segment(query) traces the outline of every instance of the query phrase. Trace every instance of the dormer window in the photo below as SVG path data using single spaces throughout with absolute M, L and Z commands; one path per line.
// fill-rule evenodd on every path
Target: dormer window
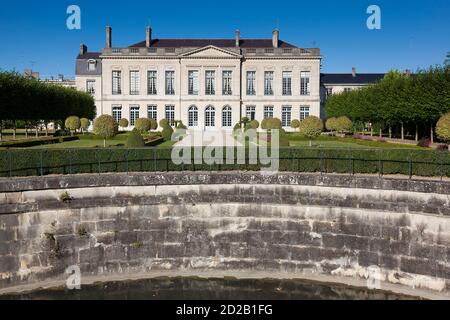
M 89 60 L 88 63 L 88 71 L 95 71 L 96 69 L 96 64 L 97 64 L 96 60 Z

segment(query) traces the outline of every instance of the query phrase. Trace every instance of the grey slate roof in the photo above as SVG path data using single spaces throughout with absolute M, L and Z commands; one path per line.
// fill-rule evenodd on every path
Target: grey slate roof
M 211 45 L 218 47 L 227 48 L 235 47 L 235 39 L 153 39 L 151 43 L 151 47 L 175 48 L 184 47 L 203 47 Z M 273 48 L 272 39 L 240 39 L 240 48 Z M 279 48 L 296 48 L 296 46 L 280 40 L 279 43 Z M 146 42 L 144 41 L 132 45 L 128 48 L 141 48 L 146 46 Z
M 350 73 L 343 74 L 333 73 L 327 74 L 323 73 L 325 74 L 321 74 L 321 84 L 355 84 L 353 85 L 361 84 L 368 84 L 377 82 L 384 78 L 385 74 L 383 73 L 357 73 L 355 77 Z
M 89 52 L 82 55 L 78 55 L 77 59 L 76 60 L 76 68 L 75 73 L 76 75 L 91 76 L 100 76 L 102 73 L 102 62 L 100 57 L 101 53 L 97 52 Z M 88 68 L 88 62 L 91 60 L 96 60 L 97 62 L 95 71 L 89 71 Z

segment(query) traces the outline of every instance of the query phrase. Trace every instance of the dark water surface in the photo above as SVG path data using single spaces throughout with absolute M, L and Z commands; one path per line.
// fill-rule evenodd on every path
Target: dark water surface
M 0 300 L 128 300 L 287 300 L 362 300 L 396 300 L 415 299 L 417 298 L 381 291 L 376 291 L 363 288 L 356 288 L 343 285 L 327 284 L 303 280 L 241 279 L 228 278 L 222 279 L 178 278 L 156 278 L 132 281 L 100 283 L 84 286 L 79 290 L 72 291 L 62 288 L 39 290 L 27 293 L 0 296 Z

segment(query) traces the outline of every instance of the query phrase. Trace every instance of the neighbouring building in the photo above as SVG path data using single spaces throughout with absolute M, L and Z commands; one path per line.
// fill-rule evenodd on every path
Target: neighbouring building
M 80 52 L 76 61 L 76 85 L 78 89 L 92 94 L 96 100 L 97 115 L 108 114 L 117 119 L 128 118 L 131 130 L 137 118 L 144 117 L 152 118 L 156 120 L 167 119 L 173 124 L 175 120 L 181 120 L 190 129 L 199 130 L 232 129 L 242 116 L 260 121 L 268 117 L 276 117 L 282 120 L 283 127 L 290 131 L 291 120 L 297 119 L 301 120 L 310 115 L 321 116 L 327 89 L 335 85 L 343 85 L 351 88 L 367 84 L 366 80 L 358 84 L 358 79 L 365 79 L 364 75 L 356 75 L 351 83 L 337 83 L 332 75 L 321 74 L 321 57 L 319 48 L 301 48 L 280 39 L 279 30 L 275 29 L 269 39 L 250 39 L 242 38 L 238 29 L 233 39 L 153 39 L 151 27 L 147 27 L 145 41 L 121 48 L 114 47 L 112 43 L 112 29 L 108 26 L 106 30 L 106 47 L 100 52 L 89 52 L 85 45 L 80 45 Z M 331 82 L 326 79 L 330 76 Z

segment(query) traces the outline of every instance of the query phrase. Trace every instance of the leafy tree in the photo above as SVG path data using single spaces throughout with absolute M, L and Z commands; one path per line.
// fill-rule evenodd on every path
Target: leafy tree
M 126 128 L 129 126 L 129 121 L 125 118 L 123 118 L 119 120 L 119 125 L 120 127 L 125 129 Z
M 296 129 L 300 128 L 300 121 L 296 119 L 295 119 L 291 121 L 291 128 Z
M 141 148 L 145 146 L 145 143 L 143 138 L 141 134 L 137 128 L 134 128 L 130 133 L 126 141 L 126 144 L 125 144 L 127 148 Z
M 168 125 L 168 122 L 167 125 L 164 126 L 162 130 L 162 136 L 165 141 L 171 141 L 172 137 L 174 131 L 171 126 Z
M 333 132 L 338 131 L 337 117 L 332 117 L 328 119 L 327 118 L 325 125 L 326 129 L 329 131 Z
M 162 119 L 159 121 L 159 125 L 162 129 L 163 128 L 166 126 L 170 126 L 170 124 L 168 120 L 166 119 Z
M 157 130 L 158 126 L 158 124 L 156 120 L 154 119 L 150 119 L 151 124 L 150 129 L 151 130 Z
M 138 118 L 135 123 L 135 128 L 141 133 L 147 133 L 151 128 L 151 120 L 147 118 Z
M 75 116 L 69 116 L 65 121 L 65 127 L 71 130 L 71 134 L 73 135 L 73 132 L 81 128 L 81 122 L 79 117 Z
M 337 117 L 336 122 L 337 125 L 336 130 L 341 133 L 351 131 L 353 124 L 351 120 L 347 117 L 346 116 L 342 116 L 338 118 Z
M 441 117 L 437 123 L 436 128 L 436 133 L 439 139 L 440 139 L 445 142 L 450 142 L 450 113 L 447 113 Z
M 310 139 L 317 138 L 322 133 L 324 125 L 323 124 L 322 120 L 317 117 L 313 116 L 306 117 L 301 123 L 300 129 L 300 133 L 306 137 Z M 312 146 L 312 142 L 310 140 L 310 146 Z
M 89 119 L 85 118 L 81 118 L 80 121 L 80 125 L 83 133 L 84 135 L 84 133 L 89 127 L 90 123 Z
M 94 134 L 99 136 L 103 138 L 104 140 L 104 147 L 106 147 L 106 139 L 114 137 L 117 133 L 118 130 L 117 125 L 114 120 L 112 116 L 108 115 L 103 115 L 99 117 L 94 121 L 93 130 Z
M 259 128 L 260 125 L 258 121 L 256 120 L 254 120 L 249 123 L 249 124 L 251 128 L 255 130 Z

